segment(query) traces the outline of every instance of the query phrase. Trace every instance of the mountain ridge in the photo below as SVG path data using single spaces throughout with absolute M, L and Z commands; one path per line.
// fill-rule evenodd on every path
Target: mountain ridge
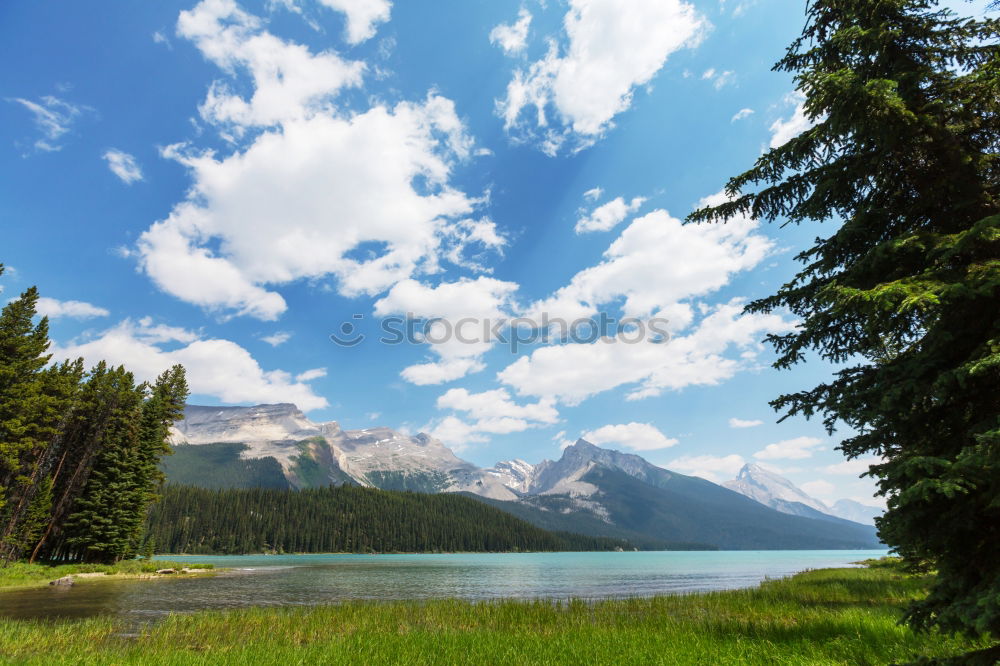
M 220 487 L 245 487 L 267 482 L 295 489 L 348 484 L 391 490 L 411 490 L 429 493 L 463 493 L 487 500 L 542 527 L 577 531 L 594 536 L 641 538 L 651 543 L 696 544 L 727 548 L 861 548 L 878 546 L 873 529 L 831 517 L 790 516 L 725 487 L 653 465 L 639 455 L 601 448 L 581 439 L 564 449 L 559 459 L 532 464 L 515 458 L 483 469 L 458 457 L 442 443 L 426 434 L 408 435 L 383 427 L 344 431 L 336 421 L 315 424 L 294 406 L 288 403 L 247 407 L 189 407 L 172 432 L 175 456 L 164 465 L 170 482 L 185 483 L 211 463 L 219 473 L 199 476 Z

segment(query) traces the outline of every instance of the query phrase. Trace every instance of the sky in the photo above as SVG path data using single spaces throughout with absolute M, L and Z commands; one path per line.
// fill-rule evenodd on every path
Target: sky
M 119 0 L 102 3 L 6 3 L 0 11 L 0 53 L 9 66 L 0 71 L 0 257 L 4 301 L 37 284 L 57 356 L 123 363 L 145 381 L 178 361 L 187 367 L 193 404 L 228 405 L 293 402 L 316 421 L 335 420 L 348 429 L 379 425 L 434 434 L 466 459 L 485 466 L 516 457 L 537 463 L 582 435 L 598 445 L 639 453 L 655 464 L 720 482 L 734 477 L 744 463 L 764 463 L 826 502 L 847 497 L 873 504 L 873 481 L 857 478 L 871 460 L 845 461 L 820 423 L 796 418 L 780 422 L 767 403 L 781 393 L 814 386 L 835 369 L 815 359 L 790 371 L 776 371 L 762 337 L 794 328 L 791 314 L 744 315 L 743 303 L 770 294 L 797 271 L 793 256 L 834 224 L 793 227 L 739 218 L 723 224 L 683 225 L 683 218 L 700 205 L 724 201 L 723 186 L 764 152 L 809 127 L 789 74 L 770 71 L 805 20 L 800 4 L 751 0 L 574 0 L 393 3 L 388 0 L 292 0 L 135 3 Z M 539 333 L 542 318 L 631 320 L 602 340 L 588 334 L 516 345 L 474 333 L 499 321 L 523 318 L 517 334 Z M 415 336 L 385 335 L 408 316 Z M 459 341 L 453 333 L 462 317 L 472 321 Z

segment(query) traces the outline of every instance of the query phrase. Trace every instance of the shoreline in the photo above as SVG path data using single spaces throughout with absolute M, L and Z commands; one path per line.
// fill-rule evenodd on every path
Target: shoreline
M 130 560 L 111 565 L 75 564 L 30 564 L 17 562 L 0 569 L 0 595 L 9 590 L 20 590 L 36 588 L 71 586 L 100 582 L 131 580 L 141 581 L 177 578 L 210 577 L 224 570 L 205 563 L 182 563 L 157 559 L 151 560 Z
M 944 656 L 988 647 L 987 643 L 934 634 L 918 634 L 896 624 L 906 603 L 925 596 L 930 576 L 906 574 L 891 564 L 877 567 L 818 569 L 764 582 L 753 588 L 693 594 L 604 600 L 592 603 L 573 601 L 498 600 L 486 603 L 449 599 L 408 602 L 351 602 L 334 605 L 242 608 L 173 614 L 135 633 L 125 619 L 106 616 L 53 623 L 29 620 L 0 620 L 0 654 L 14 663 L 132 664 L 257 663 L 472 663 L 495 664 L 550 663 L 655 663 L 670 654 L 673 663 L 824 663 L 837 664 L 902 662 L 917 654 Z

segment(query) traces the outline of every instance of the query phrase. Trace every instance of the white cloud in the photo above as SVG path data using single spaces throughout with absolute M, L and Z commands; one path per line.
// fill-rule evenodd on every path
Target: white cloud
M 714 88 L 718 90 L 731 83 L 732 83 L 735 77 L 734 72 L 727 70 L 728 71 L 717 72 L 713 67 L 704 72 L 701 78 L 712 82 Z
M 615 444 L 637 451 L 649 451 L 672 447 L 677 444 L 679 440 L 667 437 L 657 428 L 649 423 L 630 422 L 626 424 L 611 424 L 603 426 L 595 430 L 584 433 L 581 437 L 594 445 Z
M 757 232 L 759 222 L 743 217 L 734 218 L 723 224 L 686 224 L 663 210 L 656 210 L 632 221 L 605 252 L 603 261 L 574 275 L 569 284 L 558 290 L 550 298 L 534 303 L 532 312 L 547 311 L 554 315 L 565 313 L 575 316 L 587 316 L 596 312 L 599 305 L 625 298 L 624 311 L 629 316 L 644 316 L 691 297 L 708 294 L 726 285 L 734 273 L 754 267 L 767 256 L 773 245 L 767 237 Z M 721 194 L 702 199 L 699 205 L 716 205 L 725 200 Z
M 265 403 L 292 402 L 307 411 L 328 406 L 327 400 L 315 394 L 307 384 L 294 380 L 288 372 L 281 370 L 264 370 L 248 351 L 230 340 L 205 338 L 194 332 L 179 328 L 153 324 L 151 319 L 145 318 L 138 321 L 125 320 L 90 340 L 53 347 L 55 359 L 83 357 L 89 366 L 103 359 L 113 364 L 122 364 L 136 375 L 137 381 L 149 381 L 171 366 L 179 363 L 185 366 L 189 386 L 193 394 L 215 397 L 225 403 Z
M 327 376 L 327 368 L 313 368 L 296 375 L 295 380 L 298 382 L 307 382 Z
M 452 446 L 463 446 L 469 443 L 487 441 L 490 434 L 509 434 L 556 423 L 560 417 L 552 400 L 543 399 L 534 403 L 516 404 L 506 390 L 499 389 L 472 394 L 465 389 L 450 389 L 438 398 L 436 407 L 462 413 L 462 418 L 453 414 L 442 418 L 427 428 L 433 436 Z
M 754 113 L 754 110 L 749 108 L 743 108 L 733 115 L 730 122 L 735 122 L 751 115 Z
M 716 385 L 751 365 L 763 333 L 791 330 L 792 324 L 778 315 L 742 314 L 742 303 L 734 301 L 710 308 L 692 331 L 686 335 L 675 335 L 666 343 L 644 342 L 633 344 L 603 340 L 590 343 L 572 343 L 543 347 L 517 360 L 498 373 L 498 379 L 523 395 L 555 398 L 567 404 L 578 404 L 590 396 L 626 385 L 631 386 L 627 399 L 634 400 L 658 396 L 665 390 L 676 390 L 693 385 Z
M 292 334 L 288 332 L 283 332 L 279 331 L 267 336 L 263 336 L 261 340 L 274 347 L 278 347 L 288 341 L 292 336 Z
M 772 135 L 770 141 L 770 148 L 776 148 L 784 144 L 815 124 L 805 113 L 803 96 L 797 92 L 786 96 L 786 102 L 797 104 L 790 118 L 776 120 L 770 127 Z
M 685 224 L 660 209 L 632 221 L 605 253 L 603 261 L 576 274 L 568 283 L 548 298 L 532 304 L 526 315 L 540 320 L 544 314 L 569 321 L 596 315 L 601 305 L 620 303 L 624 316 L 666 318 L 671 339 L 663 344 L 647 339 L 634 345 L 605 339 L 542 347 L 510 364 L 497 377 L 522 395 L 553 397 L 567 404 L 577 404 L 592 395 L 630 384 L 627 400 L 637 400 L 693 385 L 714 385 L 753 365 L 764 334 L 791 330 L 794 323 L 777 314 L 743 314 L 740 300 L 714 305 L 685 302 L 725 287 L 734 273 L 755 267 L 769 252 L 773 243 L 757 232 L 758 222 L 740 216 L 722 224 Z M 700 205 L 716 205 L 725 199 L 721 193 L 701 200 Z
M 815 451 L 823 450 L 821 439 L 803 436 L 769 444 L 763 449 L 753 454 L 755 458 L 763 460 L 788 459 L 794 460 L 810 458 Z
M 351 44 L 358 44 L 374 36 L 377 24 L 389 21 L 392 3 L 388 0 L 318 0 L 324 5 L 330 8 L 345 13 L 347 22 L 346 39 Z
M 206 0 L 178 19 L 178 34 L 193 41 L 208 59 L 233 75 L 244 70 L 250 75 L 252 95 L 245 99 L 230 92 L 225 83 L 214 84 L 201 111 L 207 120 L 223 124 L 233 141 L 241 140 L 243 129 L 256 128 L 248 142 L 226 157 L 181 144 L 167 147 L 162 154 L 188 167 L 193 183 L 186 198 L 140 236 L 136 251 L 142 269 L 162 290 L 205 309 L 274 320 L 287 308 L 276 287 L 302 279 L 337 278 L 337 288 L 344 296 L 375 295 L 414 275 L 439 273 L 442 260 L 473 270 L 481 269 L 481 254 L 499 250 L 505 242 L 490 219 L 469 217 L 486 200 L 465 195 L 449 183 L 455 163 L 471 158 L 475 148 L 456 112 L 452 101 L 431 93 L 423 102 L 401 102 L 392 107 L 377 104 L 364 112 L 348 114 L 331 107 L 331 99 L 341 88 L 359 83 L 363 64 L 345 62 L 332 52 L 313 54 L 306 47 L 279 39 L 263 29 L 263 22 L 227 0 Z M 373 3 L 337 3 L 337 7 L 371 7 Z
M 759 420 L 745 420 L 733 417 L 729 419 L 728 423 L 730 428 L 749 428 L 758 426 L 763 424 L 763 421 Z
M 281 132 L 264 132 L 243 152 L 218 161 L 211 153 L 193 154 L 174 147 L 166 153 L 189 168 L 195 182 L 187 200 L 177 204 L 167 219 L 155 224 L 139 238 L 143 269 L 164 290 L 184 300 L 211 309 L 227 309 L 265 319 L 275 319 L 286 307 L 282 296 L 264 286 L 333 274 L 339 278 L 339 290 L 343 295 L 375 294 L 419 272 L 437 272 L 439 251 L 457 256 L 465 246 L 497 242 L 480 225 L 472 235 L 457 238 L 449 222 L 467 215 L 478 202 L 448 184 L 453 159 L 467 156 L 469 146 L 451 101 L 431 95 L 423 104 L 401 103 L 392 109 L 377 107 L 348 119 L 323 116 L 286 123 Z M 369 246 L 373 251 L 362 257 L 350 256 L 352 250 Z M 220 243 L 217 252 L 208 248 L 215 242 Z
M 595 187 L 584 192 L 583 197 L 590 202 L 594 202 L 600 198 L 603 193 L 603 188 L 599 187 Z
M 492 29 L 489 35 L 490 42 L 500 46 L 506 54 L 510 55 L 518 53 L 524 50 L 527 44 L 527 39 L 532 16 L 528 10 L 523 7 L 519 10 L 517 22 L 510 24 L 499 24 Z
M 646 200 L 644 197 L 636 197 L 627 203 L 621 196 L 601 205 L 592 210 L 589 214 L 581 217 L 576 223 L 575 230 L 578 234 L 596 231 L 608 231 L 616 226 L 625 219 L 628 215 L 637 211 Z
M 839 475 L 848 475 L 857 477 L 869 471 L 870 466 L 880 464 L 883 462 L 881 458 L 875 457 L 868 457 L 864 458 L 857 458 L 830 465 L 823 468 L 824 473 Z
M 244 69 L 253 79 L 253 96 L 247 100 L 234 93 L 229 85 L 222 81 L 214 81 L 200 110 L 202 117 L 211 123 L 234 123 L 237 136 L 245 126 L 271 126 L 283 122 L 302 119 L 325 109 L 331 97 L 344 87 L 359 85 L 364 67 L 362 63 L 345 61 L 330 51 L 314 55 L 305 46 L 281 40 L 263 29 L 263 21 L 244 11 L 232 0 L 204 0 L 193 9 L 180 12 L 177 27 L 178 36 L 192 41 L 206 58 L 231 75 Z
M 381 412 L 370 412 L 365 415 L 368 420 L 373 421 L 378 420 L 381 416 Z
M 566 430 L 561 430 L 553 436 L 551 440 L 558 443 L 560 450 L 564 450 L 575 443 L 573 440 L 566 438 Z
M 836 490 L 836 486 L 828 481 L 822 480 L 816 480 L 803 483 L 800 487 L 802 491 L 811 496 L 830 497 Z
M 509 393 L 504 388 L 472 394 L 463 388 L 454 388 L 441 395 L 437 401 L 437 408 L 465 412 L 468 416 L 477 420 L 487 420 L 511 418 L 548 424 L 557 423 L 559 416 L 552 402 L 547 400 L 521 405 L 514 403 Z
M 144 178 L 141 169 L 135 159 L 132 155 L 116 149 L 109 149 L 104 153 L 103 158 L 108 164 L 109 169 L 120 179 L 126 184 L 129 185 Z
M 508 318 L 515 305 L 514 294 L 519 286 L 515 283 L 481 276 L 476 279 L 466 279 L 430 286 L 411 279 L 400 281 L 381 299 L 374 304 L 375 316 L 400 314 L 426 320 L 442 318 L 428 330 L 430 341 L 441 340 L 429 345 L 439 360 L 408 366 L 400 375 L 409 382 L 420 385 L 437 384 L 454 380 L 483 369 L 480 357 L 492 347 L 492 342 L 486 340 L 483 330 L 485 323 Z
M 700 477 L 716 483 L 733 478 L 745 464 L 743 457 L 735 454 L 724 456 L 703 455 L 697 456 L 684 456 L 673 460 L 665 465 L 667 469 L 681 473 Z
M 84 109 L 51 95 L 43 97 L 37 102 L 22 98 L 15 98 L 8 101 L 17 102 L 33 114 L 35 126 L 42 133 L 42 138 L 35 141 L 34 146 L 39 151 L 52 152 L 60 150 L 59 140 L 68 132 L 76 118 L 81 114 Z
M 85 302 L 73 300 L 61 301 L 47 297 L 40 297 L 36 305 L 37 313 L 41 316 L 45 316 L 53 319 L 64 317 L 80 319 L 109 316 L 109 310 Z
M 464 450 L 469 444 L 485 442 L 489 440 L 488 436 L 478 431 L 470 424 L 454 416 L 448 416 L 424 427 L 422 431 L 441 441 L 457 452 Z
M 609 0 L 570 0 L 570 7 L 563 21 L 567 43 L 562 48 L 556 39 L 550 39 L 548 54 L 525 69 L 516 71 L 498 108 L 508 130 L 520 129 L 528 136 L 536 136 L 539 130 L 543 150 L 554 155 L 568 139 L 573 139 L 577 148 L 587 146 L 609 127 L 616 115 L 629 108 L 635 88 L 648 83 L 663 66 L 668 56 L 679 49 L 697 44 L 708 25 L 692 6 L 680 0 L 636 0 L 626 3 Z M 522 119 L 522 111 L 534 107 L 534 122 Z

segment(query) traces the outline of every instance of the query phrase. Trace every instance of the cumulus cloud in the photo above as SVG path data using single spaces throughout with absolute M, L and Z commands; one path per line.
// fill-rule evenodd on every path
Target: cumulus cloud
M 630 422 L 626 424 L 609 424 L 583 434 L 582 438 L 596 445 L 609 444 L 617 445 L 637 451 L 649 451 L 672 447 L 677 444 L 679 440 L 667 437 L 657 428 L 649 423 Z
M 610 126 L 614 117 L 630 107 L 635 88 L 647 84 L 662 67 L 670 54 L 699 42 L 708 25 L 692 6 L 680 0 L 636 0 L 626 3 L 609 0 L 570 0 L 570 7 L 564 18 L 565 45 L 550 37 L 547 56 L 514 73 L 498 109 L 508 130 L 539 139 L 543 150 L 550 154 L 556 154 L 569 139 L 577 149 L 589 145 Z M 531 108 L 533 117 L 523 118 Z
M 763 449 L 753 454 L 755 458 L 762 460 L 788 459 L 793 460 L 811 458 L 815 451 L 823 450 L 821 439 L 803 436 L 773 443 L 768 445 Z
M 427 330 L 429 347 L 438 356 L 436 360 L 407 367 L 400 373 L 404 379 L 418 385 L 438 384 L 454 380 L 483 369 L 480 357 L 493 346 L 483 333 L 483 324 L 509 318 L 515 307 L 514 295 L 519 286 L 515 283 L 481 276 L 475 279 L 463 279 L 431 286 L 412 279 L 403 280 L 393 286 L 385 296 L 377 301 L 374 307 L 376 316 L 403 315 L 425 320 L 440 319 Z
M 530 24 L 532 20 L 532 14 L 523 6 L 519 11 L 517 21 L 512 24 L 499 24 L 492 29 L 489 35 L 490 42 L 500 46 L 507 55 L 518 54 L 526 48 Z
M 726 285 L 733 274 L 757 266 L 767 255 L 774 244 L 765 236 L 757 233 L 759 222 L 743 217 L 733 218 L 725 224 L 686 224 L 663 210 L 657 210 L 632 221 L 605 252 L 603 261 L 576 274 L 565 287 L 560 288 L 550 297 L 534 304 L 533 311 L 586 317 L 595 313 L 599 305 L 624 299 L 624 312 L 630 316 L 645 316 L 688 298 L 708 294 Z M 722 194 L 704 198 L 698 205 L 716 205 L 725 200 Z
M 143 175 L 141 169 L 133 155 L 116 149 L 109 149 L 104 153 L 103 157 L 112 173 L 128 185 L 143 179 Z
M 190 388 L 193 394 L 211 396 L 225 403 L 265 403 L 292 402 L 307 411 L 329 406 L 326 399 L 314 393 L 310 387 L 284 370 L 264 370 L 247 350 L 230 340 L 204 337 L 195 332 L 180 328 L 155 324 L 148 317 L 137 321 L 127 319 L 91 339 L 53 347 L 55 359 L 83 357 L 89 366 L 103 360 L 116 365 L 121 364 L 134 373 L 138 381 L 150 381 L 167 368 L 179 363 L 185 367 Z
M 757 231 L 757 221 L 737 217 L 724 224 L 684 224 L 661 209 L 632 221 L 604 254 L 602 262 L 578 272 L 562 289 L 528 307 L 526 315 L 540 321 L 543 315 L 568 321 L 595 316 L 602 305 L 620 305 L 624 316 L 642 318 L 655 316 L 671 338 L 667 341 L 649 336 L 630 345 L 616 338 L 585 340 L 540 348 L 520 358 L 498 373 L 498 379 L 523 395 L 554 397 L 567 404 L 577 404 L 592 395 L 628 385 L 627 400 L 637 400 L 693 385 L 715 385 L 733 376 L 736 372 L 754 366 L 763 334 L 790 331 L 795 323 L 778 314 L 744 314 L 738 298 L 714 306 L 694 300 L 726 286 L 734 273 L 755 267 L 769 252 L 773 243 Z M 724 197 L 720 194 L 705 198 L 699 205 L 718 204 Z
M 52 152 L 61 150 L 60 139 L 69 132 L 73 124 L 85 108 L 70 103 L 51 95 L 47 95 L 36 101 L 29 100 L 24 98 L 14 98 L 9 101 L 19 104 L 31 112 L 36 127 L 42 136 L 34 142 L 34 146 L 38 151 Z
M 193 182 L 186 198 L 140 236 L 135 252 L 142 270 L 165 292 L 211 311 L 274 320 L 288 307 L 276 287 L 302 279 L 317 280 L 332 276 L 341 295 L 377 295 L 403 279 L 440 272 L 442 262 L 481 271 L 484 254 L 500 250 L 505 241 L 490 219 L 472 215 L 485 200 L 461 192 L 450 183 L 454 166 L 476 152 L 451 100 L 430 93 L 423 101 L 377 104 L 362 112 L 347 113 L 332 106 L 340 90 L 360 83 L 363 64 L 345 61 L 333 52 L 312 53 L 307 47 L 280 39 L 264 29 L 264 22 L 227 0 L 206 0 L 178 19 L 178 35 L 193 42 L 206 58 L 232 76 L 247 74 L 251 95 L 241 97 L 224 82 L 214 82 L 201 109 L 204 120 L 218 124 L 238 148 L 226 156 L 180 143 L 163 149 L 163 155 L 187 167 Z M 331 4 L 348 12 L 382 5 L 387 16 L 389 3 L 340 2 Z
M 83 319 L 109 316 L 109 310 L 82 301 L 72 300 L 62 301 L 47 297 L 40 297 L 36 305 L 37 313 L 41 316 L 45 316 L 53 319 L 58 318 L 66 318 Z
M 523 431 L 557 422 L 560 417 L 551 400 L 543 399 L 534 403 L 520 404 L 515 402 L 504 388 L 474 394 L 459 388 L 449 390 L 438 398 L 436 407 L 461 413 L 461 416 L 451 414 L 429 425 L 426 429 L 433 436 L 451 446 L 460 448 L 470 443 L 487 441 L 490 434 L 506 434 Z
M 733 417 L 729 419 L 728 423 L 730 428 L 749 428 L 758 426 L 763 424 L 763 421 L 759 420 L 745 420 Z
M 616 226 L 625 219 L 628 215 L 637 211 L 646 200 L 644 197 L 636 197 L 627 202 L 622 197 L 618 197 L 597 207 L 579 219 L 575 226 L 575 230 L 578 234 L 596 231 L 608 231 Z
M 489 422 L 510 419 L 525 422 L 535 422 L 543 424 L 551 424 L 558 421 L 559 415 L 551 400 L 541 400 L 537 402 L 520 405 L 514 402 L 508 392 L 503 389 L 472 393 L 463 388 L 454 388 L 441 395 L 437 401 L 437 408 L 463 412 L 475 420 Z
M 603 193 L 603 188 L 599 187 L 595 187 L 584 192 L 583 196 L 587 201 L 594 202 L 600 198 Z
M 786 96 L 786 102 L 796 105 L 791 116 L 785 119 L 780 118 L 771 125 L 770 130 L 772 134 L 769 145 L 771 149 L 779 147 L 809 128 L 813 127 L 815 123 L 806 115 L 803 96 L 798 93 L 793 93 Z
M 324 116 L 286 123 L 281 132 L 264 132 L 244 151 L 218 161 L 211 153 L 196 153 L 174 148 L 165 153 L 189 168 L 195 181 L 189 197 L 142 235 L 139 242 L 143 270 L 166 292 L 206 308 L 230 310 L 264 319 L 275 319 L 287 307 L 281 295 L 265 286 L 334 274 L 339 280 L 339 290 L 343 295 L 375 294 L 416 273 L 438 271 L 438 251 L 460 254 L 465 245 L 494 241 L 481 228 L 478 235 L 456 239 L 447 221 L 467 215 L 478 202 L 448 184 L 453 158 L 467 155 L 469 147 L 451 101 L 431 95 L 424 103 L 400 103 L 394 108 L 377 107 L 348 119 Z M 373 251 L 366 256 L 352 256 L 352 250 L 368 247 Z
M 521 395 L 554 397 L 566 404 L 575 405 L 596 394 L 623 386 L 630 386 L 626 399 L 635 400 L 661 395 L 664 390 L 676 390 L 695 385 L 717 385 L 750 366 L 760 346 L 759 340 L 765 333 L 791 330 L 792 324 L 779 315 L 742 314 L 742 302 L 734 301 L 710 308 L 694 329 L 685 335 L 675 335 L 666 343 L 648 341 L 627 344 L 611 339 L 601 339 L 591 343 L 573 343 L 542 347 L 512 363 L 498 373 L 499 380 L 512 387 Z
M 358 44 L 374 36 L 377 25 L 389 20 L 392 6 L 390 0 L 318 0 L 325 6 L 345 14 L 347 23 L 345 38 L 351 44 Z
M 360 85 L 364 67 L 363 63 L 346 61 L 329 51 L 313 55 L 306 46 L 282 40 L 263 29 L 262 20 L 244 11 L 232 0 L 204 0 L 193 9 L 180 12 L 177 27 L 178 36 L 193 42 L 206 58 L 231 75 L 244 70 L 252 79 L 254 93 L 248 100 L 235 93 L 227 82 L 220 80 L 213 83 L 200 109 L 203 119 L 215 123 L 231 123 L 237 135 L 248 126 L 270 126 L 283 122 L 301 119 L 324 109 L 331 98 L 344 87 Z
M 744 457 L 735 454 L 724 456 L 703 455 L 697 456 L 684 456 L 673 460 L 666 464 L 667 469 L 690 475 L 697 476 L 716 483 L 733 478 L 745 464 Z

